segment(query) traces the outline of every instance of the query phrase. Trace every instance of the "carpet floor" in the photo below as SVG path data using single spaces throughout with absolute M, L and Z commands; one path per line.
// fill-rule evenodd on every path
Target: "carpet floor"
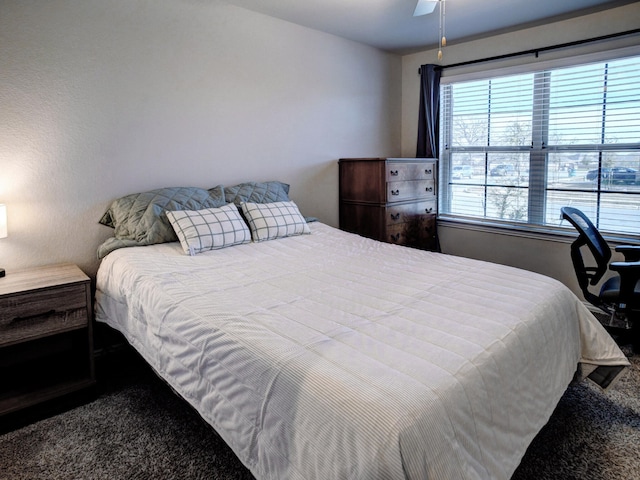
M 4 434 L 0 435 L 0 480 L 7 480 L 120 480 L 190 480 L 200 479 L 223 480 L 252 480 L 252 476 L 215 432 L 185 403 L 181 400 L 134 355 L 129 354 L 99 370 L 99 386 L 97 398 L 89 403 Z M 632 366 L 621 380 L 606 392 L 587 382 L 570 386 L 558 405 L 552 417 L 530 446 L 512 480 L 621 480 L 640 479 L 640 356 L 630 355 Z

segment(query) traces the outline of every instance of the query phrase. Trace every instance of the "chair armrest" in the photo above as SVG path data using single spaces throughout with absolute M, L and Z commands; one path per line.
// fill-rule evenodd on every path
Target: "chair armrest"
M 609 266 L 611 270 L 618 272 L 620 278 L 620 282 L 618 302 L 620 311 L 627 312 L 634 310 L 638 310 L 640 306 L 638 303 L 638 296 L 634 293 L 640 279 L 640 261 L 634 262 L 612 262 Z
M 636 262 L 640 261 L 640 246 L 630 245 L 620 245 L 615 247 L 615 251 L 623 254 L 625 258 L 625 262 Z
M 626 262 L 618 261 L 620 262 L 612 262 L 609 266 L 610 269 L 615 271 L 628 273 L 632 274 L 634 270 L 637 270 L 638 275 L 640 278 L 640 261 Z

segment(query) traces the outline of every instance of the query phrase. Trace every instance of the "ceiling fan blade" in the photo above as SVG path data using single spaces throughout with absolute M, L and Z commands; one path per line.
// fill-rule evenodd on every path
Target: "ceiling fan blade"
M 414 17 L 429 14 L 433 12 L 439 0 L 418 0 L 418 1 L 413 14 Z

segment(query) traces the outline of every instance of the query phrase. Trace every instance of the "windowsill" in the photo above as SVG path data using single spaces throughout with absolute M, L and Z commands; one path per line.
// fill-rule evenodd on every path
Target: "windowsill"
M 539 226 L 493 222 L 489 220 L 481 221 L 473 219 L 456 218 L 448 217 L 438 217 L 437 222 L 439 226 L 475 231 L 494 234 L 518 237 L 560 243 L 572 243 L 577 237 L 577 231 L 569 229 Z M 602 234 L 611 246 L 631 244 L 640 244 L 640 240 L 637 236 L 613 235 Z

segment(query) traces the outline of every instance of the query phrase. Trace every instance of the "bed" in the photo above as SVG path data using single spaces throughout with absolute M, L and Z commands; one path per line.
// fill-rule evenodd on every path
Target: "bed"
M 258 479 L 510 479 L 532 439 L 545 424 L 569 384 L 587 377 L 607 388 L 628 364 L 624 354 L 571 290 L 551 278 L 510 267 L 383 243 L 341 231 L 319 222 L 309 222 L 302 233 L 256 241 L 245 241 L 188 255 L 181 240 L 141 245 L 120 238 L 121 245 L 104 253 L 97 275 L 96 319 L 120 331 L 153 369 L 209 423 Z

